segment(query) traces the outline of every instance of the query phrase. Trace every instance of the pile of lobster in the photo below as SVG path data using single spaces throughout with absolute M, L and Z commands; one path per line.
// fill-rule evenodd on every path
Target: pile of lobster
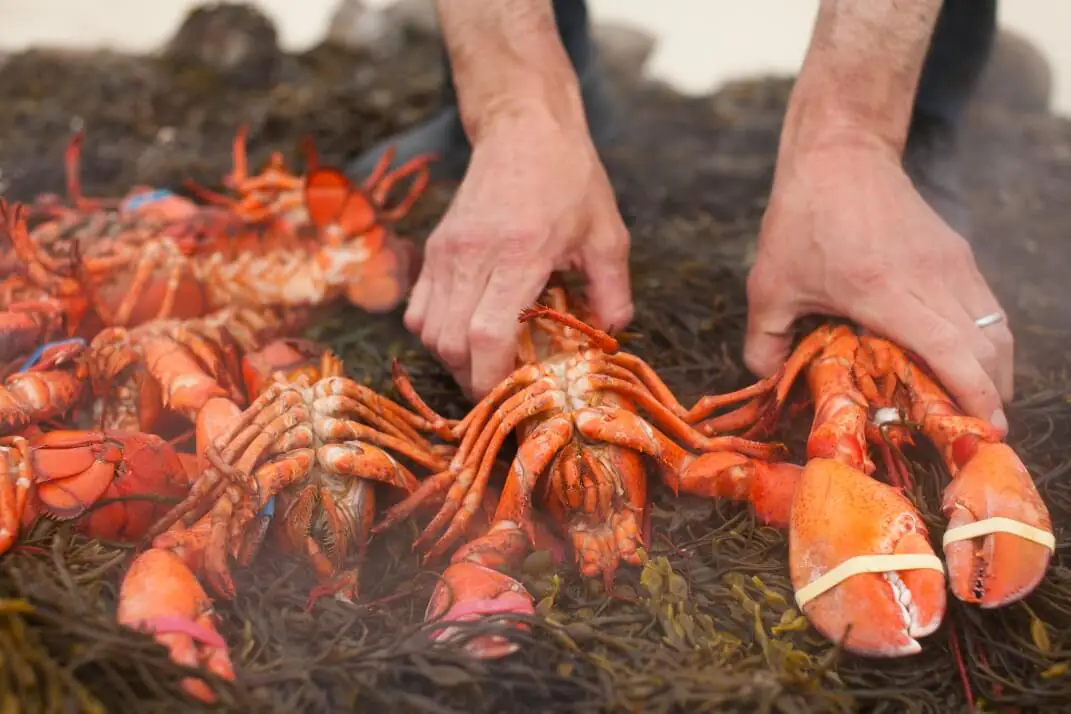
M 804 339 L 779 374 L 733 393 L 707 396 L 686 408 L 643 359 L 622 351 L 614 337 L 594 328 L 583 303 L 556 286 L 520 317 L 524 327 L 516 370 L 458 421 L 431 411 L 395 363 L 395 385 L 406 406 L 345 377 L 340 361 L 327 349 L 296 338 L 314 308 L 341 297 L 366 310 L 389 310 L 403 300 L 417 255 L 391 228 L 428 185 L 427 157 L 388 173 L 390 154 L 361 187 L 310 157 L 307 176 L 291 175 L 277 155 L 260 175 L 249 176 L 242 134 L 238 135 L 228 197 L 198 190 L 202 203 L 140 186 L 118 202 L 83 199 L 77 182 L 78 137 L 68 154 L 68 205 L 51 195 L 27 207 L 2 207 L 10 245 L 0 256 L 0 378 L 0 558 L 37 516 L 70 521 L 87 536 L 142 542 L 119 589 L 118 621 L 155 637 L 178 662 L 231 680 L 235 674 L 205 586 L 217 599 L 235 596 L 231 567 L 250 564 L 270 531 L 282 547 L 308 560 L 320 581 L 309 600 L 328 594 L 352 602 L 359 594 L 361 563 L 369 538 L 432 508 L 434 515 L 414 544 L 433 559 L 452 554 L 426 610 L 441 642 L 455 635 L 451 623 L 499 613 L 533 614 L 533 599 L 515 576 L 529 550 L 566 539 L 581 575 L 611 581 L 621 564 L 639 565 L 646 549 L 649 475 L 657 474 L 674 492 L 748 502 L 762 522 L 788 531 L 796 604 L 820 633 L 858 654 L 887 657 L 913 654 L 944 619 L 947 582 L 956 598 L 991 609 L 1029 595 L 1046 573 L 1055 542 L 1047 509 L 1021 460 L 989 423 L 966 416 L 914 358 L 887 341 L 840 326 L 824 326 Z M 936 446 L 951 477 L 941 504 L 948 523 L 939 557 L 906 490 L 910 484 L 901 448 L 916 431 Z M 792 464 L 783 445 L 766 440 L 799 377 L 805 375 L 815 413 L 804 466 Z M 474 657 L 500 657 L 516 649 L 504 634 L 467 641 Z M 512 433 L 519 446 L 499 488 L 491 485 L 500 450 Z M 387 207 L 389 191 L 406 177 L 415 181 L 400 203 Z M 880 445 L 889 484 L 877 479 L 869 443 Z M 197 698 L 213 698 L 205 682 L 192 676 L 184 686 Z M 381 489 L 399 498 L 376 522 Z M 173 445 L 193 438 L 193 454 Z

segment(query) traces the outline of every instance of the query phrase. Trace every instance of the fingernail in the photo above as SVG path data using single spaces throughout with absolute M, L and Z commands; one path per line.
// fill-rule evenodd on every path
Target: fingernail
M 1008 424 L 1004 410 L 999 409 L 994 411 L 990 418 L 990 421 L 993 426 L 999 430 L 1006 433 L 1008 430 Z

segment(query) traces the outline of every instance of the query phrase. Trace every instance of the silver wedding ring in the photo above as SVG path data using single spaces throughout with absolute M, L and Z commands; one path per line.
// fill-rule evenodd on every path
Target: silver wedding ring
M 985 328 L 1000 323 L 1004 318 L 1002 312 L 995 312 L 979 318 L 974 321 L 978 328 Z

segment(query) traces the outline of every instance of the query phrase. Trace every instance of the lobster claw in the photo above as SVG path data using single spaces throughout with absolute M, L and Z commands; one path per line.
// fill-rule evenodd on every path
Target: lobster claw
M 521 584 L 511 577 L 480 564 L 469 561 L 460 561 L 452 564 L 446 569 L 429 602 L 425 616 L 426 621 L 438 620 L 445 623 L 477 620 L 484 616 L 511 613 L 526 615 L 535 614 L 532 598 Z M 498 635 L 480 635 L 467 640 L 464 646 L 471 656 L 481 659 L 496 659 L 517 652 L 517 645 Z M 433 633 L 431 638 L 442 643 L 460 635 L 465 640 L 462 628 L 448 626 Z
M 845 649 L 860 655 L 874 657 L 900 657 L 922 651 L 918 639 L 932 633 L 939 627 L 947 605 L 943 565 L 930 547 L 924 523 L 914 506 L 896 489 L 874 480 L 852 467 L 830 459 L 814 458 L 805 466 L 793 505 L 790 532 L 790 570 L 798 607 L 824 637 L 842 642 Z
M 150 634 L 168 650 L 173 661 L 186 667 L 205 670 L 225 680 L 233 681 L 235 677 L 226 643 L 216 629 L 216 620 L 211 601 L 185 562 L 176 554 L 166 550 L 150 549 L 136 557 L 125 576 L 120 589 L 117 618 L 121 625 Z M 183 688 L 192 696 L 209 704 L 217 697 L 204 681 L 191 675 L 183 681 Z
M 999 608 L 1029 595 L 1045 575 L 1055 543 L 1049 514 L 1028 471 L 1011 447 L 1004 443 L 981 443 L 944 492 L 942 508 L 950 523 L 944 538 L 944 549 L 949 570 L 951 588 L 955 596 L 965 602 L 979 604 L 984 608 Z

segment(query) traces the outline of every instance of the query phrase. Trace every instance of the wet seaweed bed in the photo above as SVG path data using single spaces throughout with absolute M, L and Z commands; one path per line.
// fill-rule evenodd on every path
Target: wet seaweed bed
M 279 712 L 387 709 L 391 711 L 780 711 L 964 711 L 966 678 L 978 709 L 1032 711 L 1065 703 L 1071 695 L 1071 578 L 1064 525 L 1071 516 L 1071 392 L 1067 306 L 1059 304 L 1070 255 L 1060 205 L 1071 192 L 1071 123 L 1040 115 L 1013 114 L 979 109 L 972 126 L 971 197 L 979 212 L 979 255 L 1019 330 L 1018 399 L 1011 410 L 1012 440 L 1037 478 L 1056 525 L 1058 548 L 1049 576 L 1025 602 L 994 613 L 966 608 L 951 598 L 946 622 L 915 657 L 894 661 L 864 660 L 839 653 L 809 628 L 792 606 L 784 536 L 756 525 L 743 508 L 654 492 L 649 565 L 620 572 L 612 595 L 535 553 L 525 566 L 525 581 L 541 601 L 520 653 L 497 663 L 473 662 L 451 649 L 428 646 L 421 621 L 436 569 L 421 567 L 402 533 L 374 542 L 357 607 L 324 600 L 306 613 L 305 602 L 314 581 L 300 563 L 265 552 L 253 567 L 238 574 L 239 597 L 218 607 L 239 675 L 237 686 L 219 686 L 222 710 Z M 287 59 L 268 91 L 229 89 L 209 73 L 155 60 L 33 52 L 11 57 L 0 69 L 0 168 L 11 199 L 62 188 L 62 149 L 73 123 L 88 130 L 84 175 L 89 195 L 114 195 L 136 182 L 176 188 L 186 176 L 213 186 L 228 169 L 230 139 L 239 122 L 248 122 L 255 163 L 274 150 L 293 151 L 302 135 L 313 135 L 326 162 L 336 162 L 425 113 L 436 100 L 438 76 L 434 43 L 412 41 L 404 58 L 370 60 L 325 47 Z M 683 400 L 747 383 L 740 357 L 745 313 L 743 274 L 769 185 L 787 80 L 758 80 L 734 85 L 710 97 L 684 98 L 657 84 L 623 87 L 629 119 L 622 148 L 606 156 L 633 239 L 637 312 L 628 347 L 650 361 Z M 47 527 L 0 562 L 0 711 L 200 711 L 176 689 L 182 673 L 149 638 L 120 630 L 113 619 L 117 587 L 128 550 L 90 542 Z M 400 312 L 375 319 L 343 308 L 326 315 L 311 334 L 344 354 L 351 375 L 387 389 L 390 357 L 400 356 L 433 406 L 456 415 L 466 406 L 451 382 L 400 325 Z M 935 467 L 918 465 L 916 498 L 940 543 L 939 488 L 948 478 Z M 402 229 L 424 237 L 449 198 L 449 186 L 435 189 Z M 807 428 L 803 415 L 788 430 L 797 437 Z

